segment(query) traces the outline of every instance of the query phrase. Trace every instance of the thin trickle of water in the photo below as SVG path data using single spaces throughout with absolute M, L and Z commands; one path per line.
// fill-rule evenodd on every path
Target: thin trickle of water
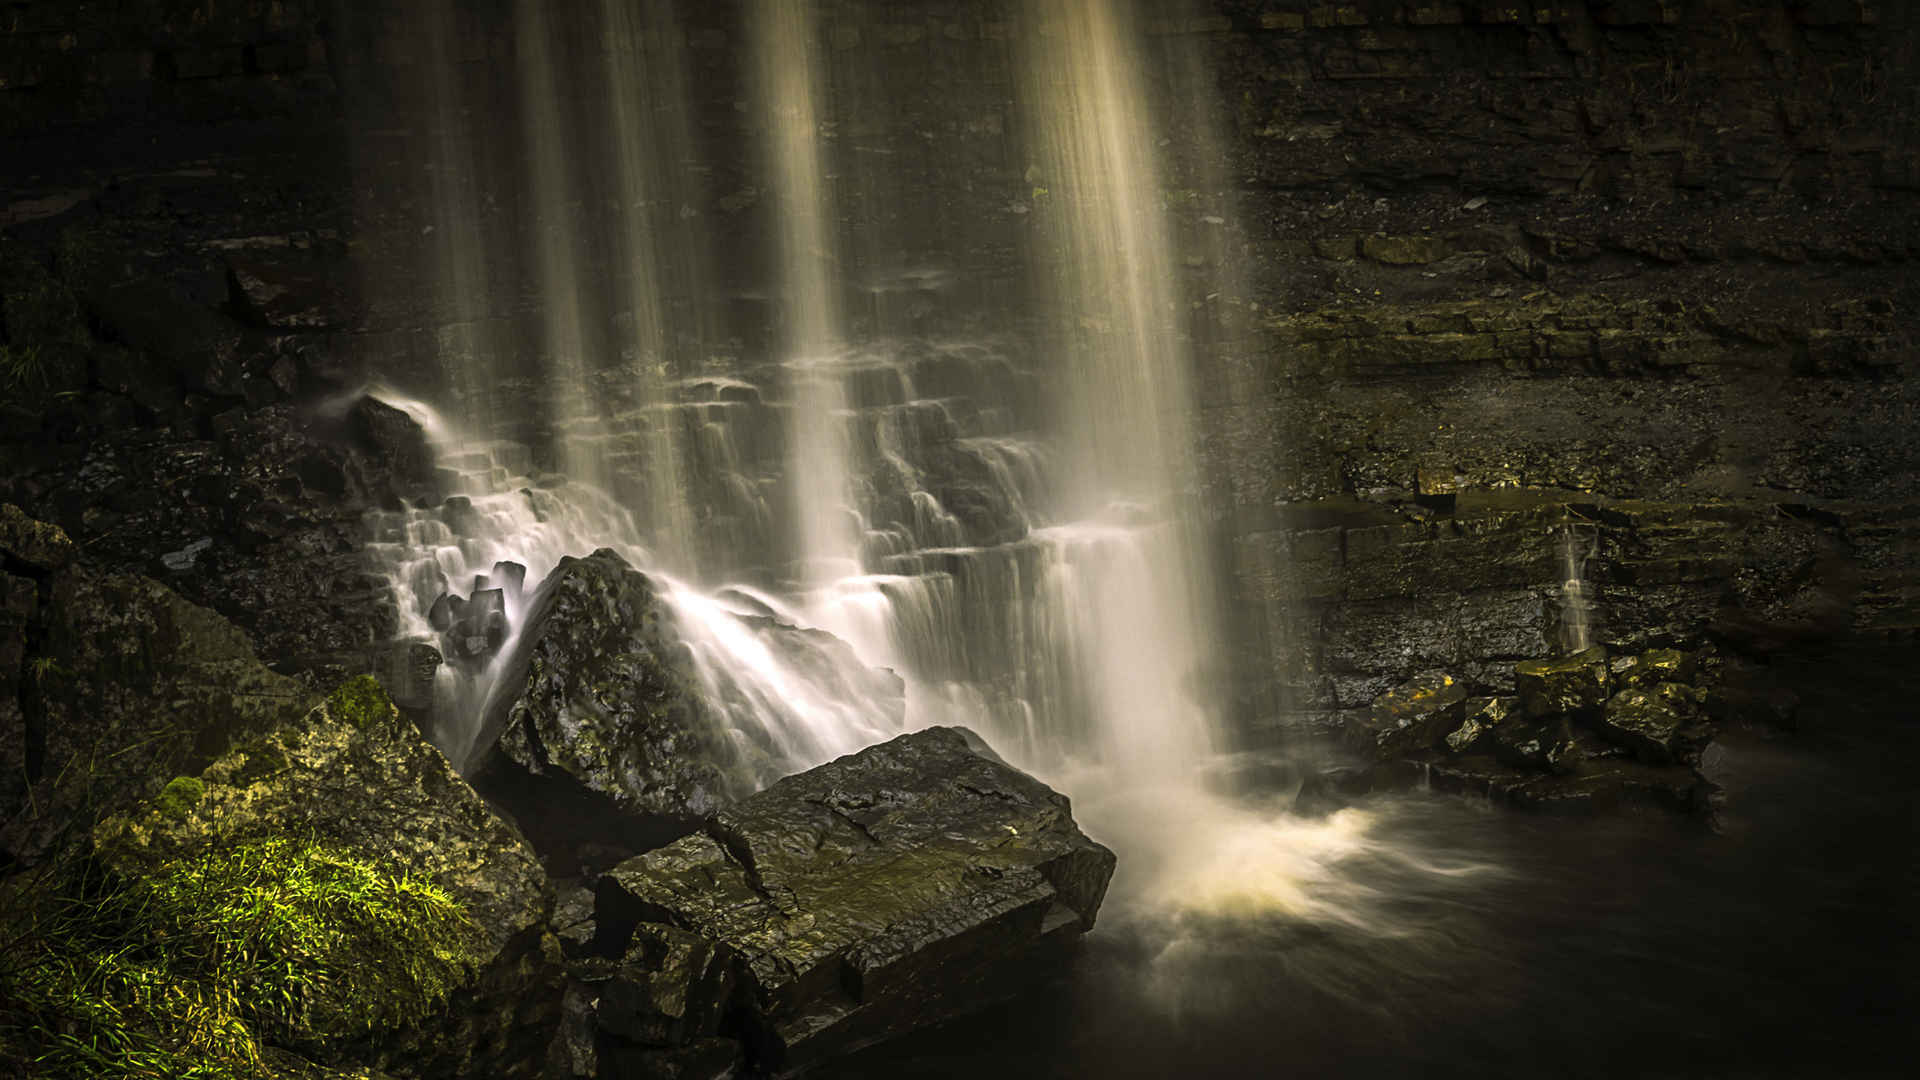
M 1585 563 L 1592 556 L 1596 542 L 1591 534 L 1584 536 L 1579 528 L 1569 524 L 1561 530 L 1560 557 L 1561 584 L 1560 635 L 1562 648 L 1569 654 L 1586 650 L 1591 645 L 1591 627 L 1594 604 L 1589 583 L 1585 580 Z

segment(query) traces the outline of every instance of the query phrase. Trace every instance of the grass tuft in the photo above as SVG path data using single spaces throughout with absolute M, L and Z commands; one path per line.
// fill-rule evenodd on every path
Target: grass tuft
M 262 1044 L 305 1046 L 326 1039 L 359 1036 L 426 1018 L 475 970 L 475 930 L 459 905 L 433 884 L 312 841 L 278 838 L 222 848 L 163 863 L 150 874 L 130 881 L 96 869 L 89 879 L 58 889 L 45 880 L 7 882 L 5 934 L 0 937 L 0 1063 L 28 1065 L 32 1075 L 59 1078 L 181 1077 L 196 1080 L 233 1080 L 262 1074 Z

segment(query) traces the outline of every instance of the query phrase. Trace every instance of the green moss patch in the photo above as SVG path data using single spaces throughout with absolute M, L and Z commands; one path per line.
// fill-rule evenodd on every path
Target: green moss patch
M 11 887 L 0 905 L 0 1062 L 25 1067 L 30 1075 L 51 1077 L 186 1077 L 216 1080 L 263 1075 L 263 1045 L 302 1047 L 322 1040 L 366 1035 L 423 1019 L 475 971 L 476 930 L 460 905 L 431 883 L 312 841 L 276 838 L 227 846 L 160 863 L 149 874 L 129 879 L 101 871 L 60 888 L 45 881 Z
M 174 821 L 182 820 L 200 800 L 205 792 L 205 784 L 197 778 L 181 776 L 170 781 L 155 802 L 162 814 Z
M 394 706 L 376 678 L 370 675 L 361 675 L 342 684 L 327 698 L 326 707 L 330 716 L 360 730 L 367 730 L 391 718 L 394 713 Z

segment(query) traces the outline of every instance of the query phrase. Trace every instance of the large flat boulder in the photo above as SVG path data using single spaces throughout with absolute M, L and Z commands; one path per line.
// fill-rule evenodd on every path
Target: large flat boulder
M 602 878 L 596 903 L 601 946 L 643 993 L 601 994 L 599 1027 L 615 1057 L 677 1060 L 705 1039 L 729 1033 L 702 994 L 732 993 L 733 1026 L 754 1069 L 779 1072 L 930 1022 L 980 1000 L 1006 971 L 1091 929 L 1115 864 L 1113 853 L 1078 830 L 1065 797 L 999 760 L 974 734 L 958 728 L 933 728 L 894 739 L 786 779 L 716 814 L 700 832 L 620 864 Z M 639 983 L 637 973 L 652 970 L 686 986 Z M 731 964 L 731 980 L 715 975 L 718 960 Z M 653 955 L 677 959 L 648 967 Z

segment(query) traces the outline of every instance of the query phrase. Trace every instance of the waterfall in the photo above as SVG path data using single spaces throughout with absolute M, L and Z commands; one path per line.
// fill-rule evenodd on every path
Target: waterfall
M 569 477 L 604 487 L 609 480 L 603 435 L 589 381 L 588 306 L 579 258 L 585 239 L 577 216 L 579 197 L 567 131 L 568 116 L 561 82 L 567 61 L 556 27 L 543 0 L 515 0 L 515 29 L 521 57 L 521 119 L 534 213 L 531 219 L 533 258 L 541 300 L 541 345 L 549 421 L 555 430 L 560 462 Z
M 908 110 L 872 100 L 902 78 L 886 39 L 911 34 L 861 7 L 854 23 L 824 20 L 810 0 L 754 0 L 736 56 L 734 111 L 760 183 L 720 196 L 694 181 L 726 169 L 695 131 L 694 72 L 672 9 L 614 1 L 564 8 L 516 0 L 513 23 L 518 131 L 461 127 L 467 138 L 504 143 L 526 170 L 508 213 L 528 231 L 524 358 L 488 367 L 471 351 L 443 355 L 454 398 L 484 399 L 504 368 L 532 375 L 544 397 L 501 390 L 492 411 L 377 390 L 428 427 L 450 499 L 372 516 L 368 548 L 392 581 L 405 637 L 434 640 L 429 615 L 440 595 L 523 565 L 528 591 L 563 558 L 610 546 L 655 579 L 733 736 L 771 750 L 762 782 L 898 734 L 901 718 L 867 672 L 889 667 L 907 683 L 906 724 L 966 723 L 1010 759 L 1074 794 L 1091 830 L 1113 839 L 1141 901 L 1169 909 L 1279 908 L 1357 919 L 1314 893 L 1365 840 L 1367 816 L 1352 810 L 1312 823 L 1236 802 L 1220 783 L 1217 604 L 1195 457 L 1191 316 L 1167 206 L 1161 125 L 1149 109 L 1152 59 L 1139 5 L 1103 0 L 1032 0 L 1010 45 L 967 55 L 1007 65 L 1025 181 L 1017 203 L 1028 287 L 1012 300 L 973 282 L 955 254 L 976 224 L 947 206 L 925 222 L 892 201 L 954 165 L 929 141 L 912 161 L 897 148 Z M 502 652 L 444 666 L 435 699 L 436 737 L 459 764 L 478 761 L 477 717 L 520 632 L 526 596 L 508 591 Z M 463 319 L 478 315 L 500 239 L 471 228 L 435 255 Z M 852 647 L 850 657 L 789 656 L 756 628 L 774 622 L 829 631 Z M 481 208 L 451 177 L 432 191 L 448 230 Z M 1188 56 L 1180 93 L 1209 94 L 1202 64 Z M 440 158 L 484 163 L 489 148 L 447 144 Z M 1219 176 L 1219 148 L 1202 132 L 1196 154 Z M 434 101 L 439 116 L 469 115 L 471 103 Z M 466 93 L 461 78 L 437 77 L 434 94 Z M 965 297 L 986 316 L 942 318 Z
M 1132 782 L 1193 775 L 1210 750 L 1210 709 L 1194 697 L 1211 634 L 1199 618 L 1209 587 L 1193 530 L 1191 401 L 1187 380 L 1193 362 L 1176 325 L 1178 273 L 1160 204 L 1160 164 L 1152 157 L 1157 135 L 1148 117 L 1140 36 L 1129 22 L 1130 5 L 1088 0 L 1043 0 L 1036 33 L 1025 34 L 1024 84 L 1034 145 L 1035 199 L 1046 230 L 1046 296 L 1056 321 L 1049 339 L 1059 374 L 1056 401 L 1065 466 L 1057 510 L 1068 523 L 1046 530 L 1053 558 L 1049 602 L 1057 606 L 1092 722 L 1096 751 Z
M 838 357 L 845 336 L 833 285 L 839 270 L 821 158 L 821 123 L 817 108 L 823 94 L 816 31 L 806 0 L 764 0 L 756 22 L 755 59 L 760 101 L 767 118 L 766 152 L 776 191 L 778 265 L 781 272 L 782 359 L 792 390 L 788 426 L 788 465 L 800 580 L 807 588 L 819 589 L 853 569 L 856 550 L 845 434 L 846 397 Z
M 1590 586 L 1585 577 L 1585 565 L 1597 547 L 1597 536 L 1589 526 L 1584 536 L 1580 528 L 1570 524 L 1562 527 L 1559 555 L 1560 577 L 1560 626 L 1559 643 L 1566 654 L 1582 652 L 1590 647 L 1592 615 L 1595 606 Z
M 633 383 L 634 401 L 627 426 L 635 430 L 647 537 L 661 564 L 689 569 L 695 566 L 696 541 L 678 419 L 668 405 L 668 391 L 674 379 L 673 342 L 663 299 L 664 277 L 698 246 L 672 234 L 684 203 L 676 176 L 692 154 L 684 110 L 652 108 L 654 100 L 682 100 L 684 91 L 667 12 L 658 4 L 643 5 L 603 0 L 601 14 L 621 232 L 620 254 L 627 273 L 628 332 L 623 343 L 623 369 Z M 690 285 L 698 291 L 708 287 L 695 273 Z

